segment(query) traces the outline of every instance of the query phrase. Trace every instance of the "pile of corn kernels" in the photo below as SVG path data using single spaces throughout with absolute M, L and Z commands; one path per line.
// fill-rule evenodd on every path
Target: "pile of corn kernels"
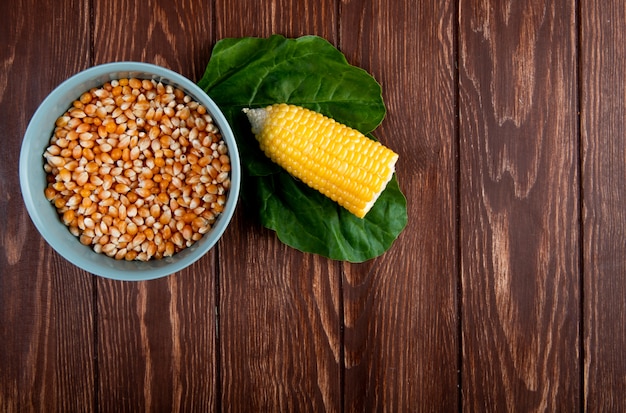
M 65 114 L 58 118 L 50 144 L 44 154 L 48 182 L 45 197 L 54 204 L 63 222 L 82 244 L 90 246 L 96 251 L 118 259 L 146 261 L 171 256 L 199 240 L 212 226 L 224 207 L 230 184 L 230 160 L 227 147 L 207 110 L 181 90 L 154 80 L 130 78 L 114 80 L 84 93 Z

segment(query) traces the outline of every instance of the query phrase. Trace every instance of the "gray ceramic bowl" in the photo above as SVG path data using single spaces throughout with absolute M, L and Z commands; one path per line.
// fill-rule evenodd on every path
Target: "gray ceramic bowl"
M 134 281 L 152 279 L 172 274 L 194 263 L 215 245 L 225 230 L 230 221 L 235 209 L 239 193 L 241 176 L 239 156 L 232 130 L 218 107 L 196 84 L 179 74 L 165 68 L 149 64 L 134 62 L 116 62 L 93 67 L 77 74 L 62 83 L 46 97 L 34 114 L 27 128 L 21 148 L 19 170 L 22 195 L 30 217 L 38 230 L 47 242 L 62 256 L 75 265 L 95 275 L 114 279 Z M 219 129 L 228 147 L 231 161 L 231 186 L 224 210 L 210 231 L 192 246 L 170 257 L 146 262 L 117 260 L 95 252 L 89 247 L 81 244 L 78 240 L 61 221 L 54 207 L 44 196 L 46 181 L 43 153 L 49 145 L 56 119 L 63 114 L 80 95 L 91 88 L 100 86 L 110 80 L 131 77 L 154 79 L 181 88 L 198 102 L 205 106 Z

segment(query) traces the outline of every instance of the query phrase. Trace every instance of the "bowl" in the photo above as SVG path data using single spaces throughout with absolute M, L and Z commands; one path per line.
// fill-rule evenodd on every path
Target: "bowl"
M 138 62 L 115 62 L 92 67 L 74 75 L 62 83 L 45 98 L 30 120 L 22 143 L 19 164 L 20 187 L 28 213 L 36 228 L 48 244 L 63 257 L 76 266 L 95 275 L 107 278 L 130 281 L 148 280 L 166 276 L 186 268 L 198 260 L 214 246 L 223 234 L 232 218 L 238 199 L 241 176 L 240 162 L 236 143 L 231 129 L 222 112 L 206 93 L 190 80 L 175 72 L 159 66 Z M 56 122 L 84 92 L 113 80 L 122 78 L 154 79 L 181 89 L 206 108 L 220 132 L 229 152 L 231 167 L 230 177 L 231 183 L 223 210 L 209 231 L 191 246 L 185 248 L 171 256 L 145 261 L 116 259 L 94 251 L 91 246 L 83 245 L 62 221 L 55 207 L 43 194 L 47 184 L 43 155 L 49 145 Z

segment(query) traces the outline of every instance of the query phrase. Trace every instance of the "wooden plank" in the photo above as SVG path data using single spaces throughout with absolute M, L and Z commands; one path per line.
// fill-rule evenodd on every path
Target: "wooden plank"
M 626 266 L 625 262 L 626 252 L 626 225 L 623 212 L 626 199 L 624 155 L 624 131 L 626 127 L 626 107 L 623 97 L 626 93 L 624 78 L 626 74 L 626 55 L 622 42 L 625 38 L 626 11 L 621 1 L 600 2 L 582 1 L 580 5 L 581 34 L 580 38 L 581 94 L 581 135 L 583 151 L 584 287 L 584 385 L 585 407 L 588 411 L 626 411 L 626 400 L 623 393 L 626 383 L 626 361 L 622 355 L 626 346 Z
M 261 3 L 243 0 L 230 1 L 220 0 L 216 2 L 216 26 L 218 39 L 226 37 L 261 36 L 263 37 L 278 33 L 287 37 L 297 37 L 305 35 L 318 35 L 325 38 L 331 42 L 336 43 L 337 16 L 338 4 L 337 0 L 320 0 L 316 1 L 308 0 L 303 1 L 277 0 L 266 1 Z
M 98 279 L 97 290 L 98 393 L 97 406 L 106 411 L 210 411 L 215 409 L 217 382 L 216 358 L 215 280 L 219 246 L 189 268 L 167 278 L 148 282 L 127 283 Z M 176 71 L 195 81 L 202 75 L 206 64 L 213 33 L 211 22 L 213 11 L 210 2 L 153 0 L 144 2 L 123 2 L 110 0 L 94 2 L 94 63 L 127 60 L 135 60 L 158 64 Z
M 106 411 L 209 411 L 215 408 L 216 371 L 215 366 L 215 317 L 213 294 L 214 280 L 210 270 L 205 270 L 206 263 L 201 261 L 193 265 L 187 274 L 177 274 L 155 281 L 137 283 L 103 282 L 98 283 L 98 350 L 99 370 L 98 407 Z
M 69 0 L 52 5 L 34 1 L 0 3 L 0 63 L 0 122 L 3 132 L 3 148 L 0 152 L 0 337 L 0 412 L 40 411 L 80 411 L 93 405 L 93 285 L 91 277 L 70 264 L 48 246 L 32 224 L 20 196 L 18 172 L 18 161 L 22 138 L 31 116 L 48 93 L 67 77 L 87 66 L 89 58 L 89 34 L 87 1 Z M 67 49 L 85 53 L 66 53 Z M 58 26 L 67 28 L 59 33 Z
M 221 262 L 219 317 L 220 342 L 221 406 L 224 411 L 341 411 L 340 330 L 339 302 L 340 296 L 340 265 L 323 258 L 298 252 L 280 243 L 274 233 L 261 229 L 259 223 L 249 218 L 256 214 L 240 204 L 232 225 L 232 229 L 223 242 L 230 247 L 222 250 Z M 274 0 L 266 2 L 253 2 L 241 0 L 221 0 L 216 2 L 216 18 L 217 38 L 251 36 L 268 36 L 276 32 L 292 38 L 307 34 L 317 34 L 336 43 L 336 3 L 332 1 L 301 1 Z
M 94 64 L 103 63 L 110 61 L 133 60 L 157 64 L 178 72 L 194 81 L 198 81 L 204 72 L 213 42 L 214 27 L 212 23 L 213 11 L 211 4 L 202 1 L 188 0 L 180 1 L 149 0 L 145 1 L 98 2 L 94 3 Z
M 221 406 L 224 411 L 341 411 L 340 362 L 340 342 L 338 265 L 330 261 L 288 250 L 271 234 L 253 234 L 242 247 L 243 240 L 233 244 L 231 259 L 225 260 L 224 269 L 220 284 L 220 306 Z M 252 223 L 238 220 L 236 234 L 250 233 Z
M 578 411 L 580 407 L 579 329 L 580 317 L 579 195 L 575 5 L 568 1 L 527 0 L 522 2 L 485 1 L 480 6 L 471 1 L 461 1 L 459 14 L 460 194 L 463 359 L 462 372 L 463 408 L 468 411 Z
M 422 2 L 418 5 L 409 1 L 350 1 L 341 4 L 340 37 L 341 47 L 350 62 L 366 69 L 381 83 L 388 113 L 380 128 L 374 132 L 382 142 L 400 154 L 397 172 L 399 182 L 408 200 L 409 224 L 394 246 L 381 258 L 359 265 L 345 265 L 344 283 L 345 351 L 345 411 L 454 411 L 458 409 L 458 331 L 456 301 L 458 278 L 455 211 L 456 200 L 455 69 L 455 1 Z

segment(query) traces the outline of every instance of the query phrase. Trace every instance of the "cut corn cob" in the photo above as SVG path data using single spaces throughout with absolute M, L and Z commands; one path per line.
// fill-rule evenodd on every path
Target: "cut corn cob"
M 265 154 L 292 175 L 336 202 L 358 217 L 363 218 L 371 208 L 393 175 L 398 155 L 378 142 L 368 138 L 358 131 L 335 121 L 321 114 L 298 106 L 285 104 L 276 104 L 263 108 L 244 110 L 252 126 L 252 130 Z

